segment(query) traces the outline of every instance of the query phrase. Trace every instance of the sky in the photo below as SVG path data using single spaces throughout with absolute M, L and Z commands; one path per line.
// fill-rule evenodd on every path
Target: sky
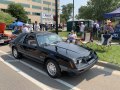
M 74 0 L 75 4 L 74 7 L 75 5 L 75 12 L 74 10 L 75 14 L 75 16 L 78 12 L 78 10 L 81 6 L 86 5 L 88 0 Z M 60 0 L 60 6 L 65 5 L 69 3 L 73 3 L 73 0 Z

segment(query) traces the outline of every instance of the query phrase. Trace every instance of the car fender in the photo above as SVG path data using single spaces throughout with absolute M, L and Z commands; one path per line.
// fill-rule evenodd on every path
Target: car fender
M 63 70 L 69 68 L 71 68 L 71 63 L 69 63 L 73 61 L 69 59 L 69 60 L 65 58 L 65 59 L 60 57 L 59 55 L 55 54 L 50 54 L 45 58 L 44 63 L 44 65 L 47 61 L 48 60 L 52 60 L 56 61 L 56 63 L 61 67 L 61 71 L 63 68 Z M 73 66 L 75 67 L 74 64 Z M 72 66 L 72 68 L 73 68 L 73 67 Z
M 54 54 L 49 54 L 44 60 L 44 65 L 47 61 L 48 60 L 50 59 L 56 61 L 59 65 L 58 61 L 59 62 L 57 58 L 56 58 Z

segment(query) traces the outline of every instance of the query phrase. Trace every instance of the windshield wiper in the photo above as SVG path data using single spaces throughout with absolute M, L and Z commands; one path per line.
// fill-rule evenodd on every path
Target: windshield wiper
M 52 44 L 45 43 L 41 45 L 46 46 L 53 46 L 57 44 L 52 43 L 54 44 Z

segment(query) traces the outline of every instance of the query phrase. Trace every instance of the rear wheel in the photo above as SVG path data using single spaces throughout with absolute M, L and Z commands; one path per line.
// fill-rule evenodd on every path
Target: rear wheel
M 18 52 L 18 51 L 14 46 L 12 49 L 12 53 L 15 58 L 17 59 L 22 58 L 22 54 Z
M 56 62 L 52 60 L 48 60 L 46 63 L 46 69 L 49 76 L 53 78 L 56 78 L 61 76 L 61 71 L 59 66 Z

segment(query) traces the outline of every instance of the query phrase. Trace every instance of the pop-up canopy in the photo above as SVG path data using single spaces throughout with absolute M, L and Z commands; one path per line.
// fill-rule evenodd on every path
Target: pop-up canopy
M 105 13 L 104 16 L 106 18 L 119 17 L 120 17 L 120 7 L 115 10 L 109 13 Z

